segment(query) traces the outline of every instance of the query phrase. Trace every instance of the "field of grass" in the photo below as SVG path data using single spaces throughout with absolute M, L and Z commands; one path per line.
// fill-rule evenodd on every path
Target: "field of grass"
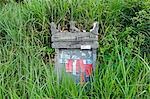
M 0 99 L 17 99 L 19 98 L 24 99 L 28 98 L 35 99 L 85 99 L 91 98 L 96 99 L 150 99 L 150 0 L 26 0 L 18 2 L 11 0 L 1 0 L 0 3 Z M 87 30 L 91 29 L 91 24 L 95 21 L 100 22 L 99 39 L 99 44 L 96 70 L 93 75 L 93 82 L 88 83 L 83 86 L 77 85 L 68 79 L 64 79 L 58 84 L 57 78 L 54 72 L 54 68 L 52 58 L 55 53 L 51 46 L 50 35 L 50 22 L 53 21 L 62 25 L 68 20 L 76 20 L 79 26 Z

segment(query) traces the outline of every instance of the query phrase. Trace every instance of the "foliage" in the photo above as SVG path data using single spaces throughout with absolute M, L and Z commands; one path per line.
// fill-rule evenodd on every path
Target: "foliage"
M 137 98 L 148 99 L 150 96 L 150 68 L 149 64 L 150 58 L 149 54 L 150 40 L 150 4 L 149 0 L 25 0 L 21 2 L 16 2 L 13 0 L 5 0 L 0 3 L 0 72 L 0 98 L 54 98 L 58 99 L 67 98 L 104 98 L 102 99 L 109 98 Z M 90 29 L 91 25 L 94 21 L 99 21 L 100 25 L 99 36 L 100 36 L 99 43 L 100 46 L 98 50 L 97 67 L 93 75 L 93 81 L 82 86 L 74 84 L 69 78 L 64 79 L 59 83 L 53 69 L 53 63 L 50 61 L 45 61 L 45 59 L 51 60 L 51 57 L 54 53 L 54 49 L 51 48 L 50 43 L 50 22 L 54 21 L 58 24 L 63 25 L 70 20 L 76 20 L 78 24 L 78 27 L 88 30 Z

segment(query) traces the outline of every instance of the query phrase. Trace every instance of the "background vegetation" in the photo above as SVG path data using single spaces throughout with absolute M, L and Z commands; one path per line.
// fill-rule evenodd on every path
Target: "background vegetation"
M 149 66 L 150 58 L 150 0 L 23 0 L 0 0 L 0 99 L 5 98 L 15 98 L 13 99 L 22 98 L 40 98 L 38 99 L 47 98 L 53 98 L 60 99 L 67 98 L 72 99 L 89 98 L 101 98 L 105 99 L 114 98 L 122 98 L 129 99 L 133 98 L 138 99 L 150 99 L 150 64 Z M 97 20 L 100 24 L 99 37 L 99 42 L 100 46 L 98 50 L 97 68 L 93 76 L 93 82 L 90 82 L 90 86 L 86 87 L 88 83 L 81 87 L 81 86 L 75 84 L 71 81 L 67 79 L 62 80 L 59 85 L 53 71 L 53 62 L 54 49 L 51 48 L 50 41 L 50 22 L 54 21 L 63 25 L 68 20 L 76 20 L 79 27 L 89 30 L 93 22 Z

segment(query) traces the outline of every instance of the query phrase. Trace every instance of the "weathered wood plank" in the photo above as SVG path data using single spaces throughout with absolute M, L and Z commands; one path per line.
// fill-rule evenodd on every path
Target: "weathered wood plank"
M 77 33 L 63 32 L 64 33 L 58 32 L 60 33 L 53 34 L 52 37 L 52 42 L 59 41 L 97 41 L 98 40 L 98 36 L 88 32 L 77 32 Z
M 52 47 L 55 48 L 81 48 L 82 45 L 87 45 L 92 46 L 90 47 L 94 49 L 98 48 L 98 44 L 99 45 L 97 41 L 91 42 L 81 42 L 75 41 L 77 42 L 56 42 L 52 43 Z

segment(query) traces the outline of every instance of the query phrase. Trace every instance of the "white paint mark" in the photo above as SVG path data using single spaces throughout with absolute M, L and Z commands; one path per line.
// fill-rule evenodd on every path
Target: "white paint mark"
M 76 75 L 76 59 L 73 63 L 73 75 Z
M 91 49 L 91 45 L 81 45 L 81 49 Z

